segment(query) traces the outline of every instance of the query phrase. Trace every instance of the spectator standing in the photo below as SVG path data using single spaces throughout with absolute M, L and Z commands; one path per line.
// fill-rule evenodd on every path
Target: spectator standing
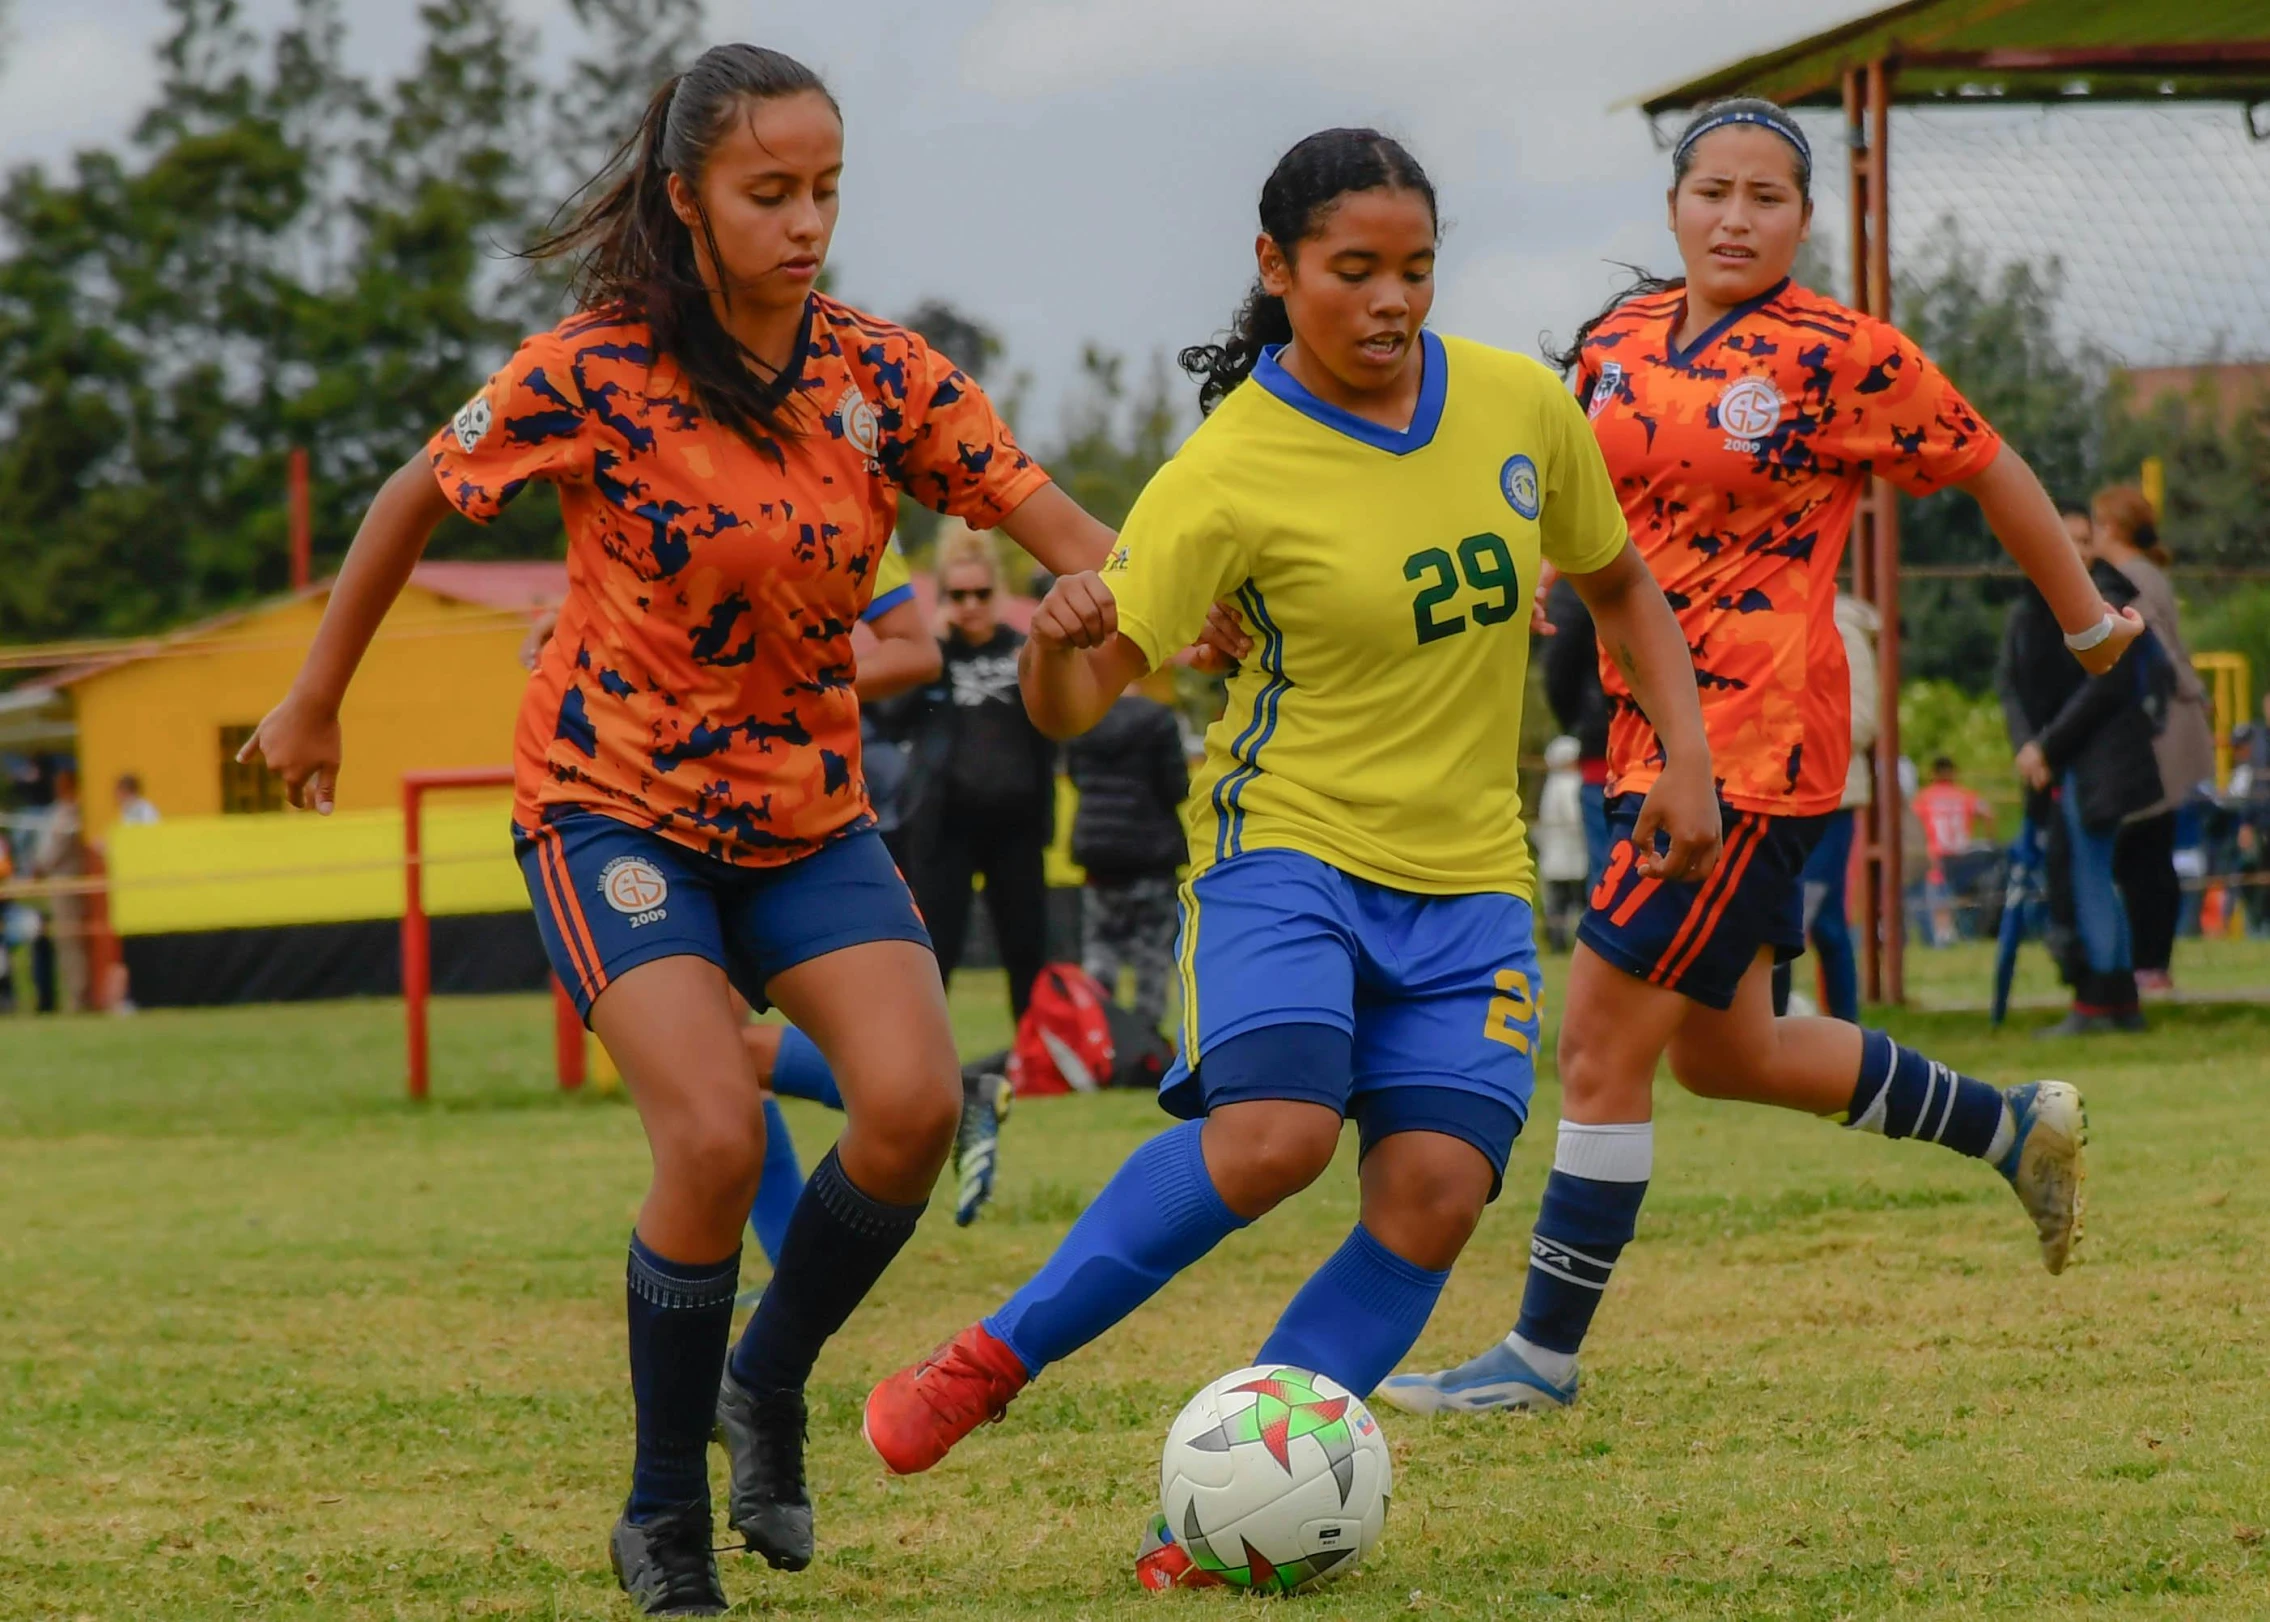
M 1873 753 L 1879 732 L 1880 693 L 1874 641 L 1882 623 L 1875 608 L 1840 590 L 1834 605 L 1834 617 L 1846 658 L 1850 690 L 1852 752 L 1840 807 L 1825 819 L 1823 833 L 1801 870 L 1801 901 L 1806 939 L 1817 957 L 1825 1011 L 1829 1017 L 1857 1024 L 1859 1017 L 1858 968 L 1849 915 L 1849 875 L 1858 811 L 1873 803 Z M 1777 1014 L 1789 1011 L 1791 965 L 1779 967 L 1775 985 Z
M 2117 486 L 2099 492 L 2092 502 L 2092 547 L 2097 556 L 2117 569 L 2136 588 L 2136 605 L 2165 656 L 2166 708 L 2154 745 L 2163 791 L 2160 801 L 2123 825 L 2116 851 L 2116 875 L 2131 919 L 2138 984 L 2146 994 L 2172 991 L 2172 952 L 2182 907 L 2182 886 L 2176 865 L 2179 825 L 2187 816 L 2196 823 L 2196 801 L 2215 773 L 2211 699 L 2191 662 L 2150 503 L 2138 486 Z
M 1933 762 L 1933 781 L 1916 794 L 1913 807 L 1924 829 L 1927 860 L 1926 893 L 1935 945 L 1945 947 L 1954 943 L 1953 893 L 1948 876 L 1951 864 L 1979 848 L 1978 827 L 1991 822 L 1991 808 L 1981 795 L 1959 781 L 1957 762 L 1943 755 Z
M 1545 899 L 1542 913 L 1548 941 L 1554 951 L 1565 952 L 1572 948 L 1575 927 L 1585 903 L 1592 864 L 1586 825 L 1580 739 L 1566 733 L 1551 740 L 1545 749 L 1546 779 L 1540 795 L 1534 827 L 1538 873 Z
M 2270 687 L 2266 687 L 2261 704 L 2261 721 L 2240 730 L 2240 758 L 2232 773 L 2230 795 L 2236 823 L 2237 869 L 2249 930 L 2254 935 L 2270 934 Z
M 1180 812 L 1190 786 L 1180 722 L 1170 704 L 1172 667 L 1167 665 L 1121 696 L 1096 727 L 1067 744 L 1065 762 L 1078 799 L 1070 850 L 1087 875 L 1082 902 L 1082 966 L 1117 1000 L 1123 968 L 1133 977 L 1132 1010 L 1153 1030 L 1164 1021 L 1178 920 L 1177 877 L 1188 850 Z
M 919 826 L 907 830 L 916 870 L 913 885 L 936 948 L 941 975 L 949 982 L 965 946 L 974 882 L 982 876 L 1014 1014 L 1021 1015 L 1046 952 L 1045 851 L 1053 835 L 1055 751 L 1027 718 L 1018 683 L 1018 653 L 1026 638 L 999 619 L 1000 569 L 990 540 L 965 528 L 947 530 L 939 546 L 938 575 L 946 633 L 941 640 L 944 666 L 934 779 L 921 785 Z
M 125 825 L 148 825 L 158 823 L 161 819 L 160 811 L 144 794 L 142 782 L 136 773 L 128 773 L 120 776 L 115 786 L 115 795 L 118 823 Z
M 78 1010 L 85 1002 L 87 953 L 84 899 L 69 887 L 85 873 L 85 853 L 77 771 L 69 766 L 58 766 L 49 773 L 49 801 L 33 834 L 27 868 L 31 880 L 53 882 L 65 888 L 48 901 L 44 930 L 32 943 L 33 973 L 39 1013 Z
M 1587 851 L 1586 886 L 1597 885 L 1608 860 L 1610 845 L 1605 799 L 1608 772 L 1607 751 L 1611 711 L 1602 683 L 1596 633 L 1590 613 L 1570 582 L 1556 575 L 1546 591 L 1544 610 L 1552 632 L 1543 649 L 1547 700 L 1563 733 L 1575 737 L 1579 746 L 1580 805 Z
M 2112 871 L 2121 823 L 2162 797 L 2151 722 L 2143 701 L 2144 645 L 2105 674 L 2091 677 L 2073 659 L 2047 603 L 2030 586 L 2010 605 L 1996 677 L 2018 773 L 2032 795 L 2028 809 L 2046 831 L 2051 916 L 2068 938 L 2060 953 L 2062 973 L 2074 992 L 2073 1010 L 2045 1034 L 2070 1035 L 2143 1028 L 2134 973 L 2129 920 Z M 2117 611 L 2135 601 L 2135 588 L 2117 569 L 2091 556 L 2091 519 L 2068 511 L 2068 532 L 2106 602 Z

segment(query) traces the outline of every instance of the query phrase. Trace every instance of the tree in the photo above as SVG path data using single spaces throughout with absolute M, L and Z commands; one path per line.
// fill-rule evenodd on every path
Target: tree
M 554 133 L 549 145 L 567 174 L 569 190 L 597 175 L 634 134 L 652 96 L 664 82 L 690 64 L 698 52 L 706 25 L 701 0 L 571 0 L 572 12 L 588 36 L 588 50 L 571 64 L 567 80 L 550 99 Z
M 1986 276 L 1952 220 L 1943 222 L 1893 287 L 1898 322 L 2062 500 L 2085 499 L 2094 479 L 2107 358 L 2085 345 L 2061 341 L 2055 323 L 2059 266 L 2013 262 Z M 2005 609 L 2013 587 L 1981 580 L 1921 580 L 1902 584 L 1902 669 L 1905 676 L 1951 681 L 1976 693 L 1990 681 Z M 1975 501 L 1955 490 L 1901 501 L 1900 546 L 1903 561 L 1932 564 L 1991 564 L 2004 558 Z

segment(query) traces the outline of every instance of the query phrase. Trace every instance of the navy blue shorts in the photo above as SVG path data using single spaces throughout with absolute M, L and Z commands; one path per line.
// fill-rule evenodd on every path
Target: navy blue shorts
M 514 826 L 515 847 L 550 962 L 588 1022 L 591 1005 L 608 984 L 633 967 L 664 957 L 690 955 L 715 963 L 754 1008 L 768 1007 L 765 988 L 775 976 L 801 963 L 841 948 L 889 939 L 932 945 L 910 892 L 878 834 L 864 826 L 837 837 L 808 856 L 774 867 L 743 867 L 710 858 L 651 832 L 593 812 L 570 811 L 549 817 L 533 832 Z
M 1170 1113 L 1193 1118 L 1223 1104 L 1265 1098 L 1318 1102 L 1357 1122 L 1366 1149 L 1399 1131 L 1436 1130 L 1475 1144 L 1500 1176 L 1532 1100 L 1540 989 L 1531 908 L 1511 894 L 1420 895 L 1371 883 L 1300 852 L 1261 849 L 1216 865 L 1184 885 L 1177 962 L 1184 979 L 1182 1054 L 1161 1082 L 1161 1103 Z
M 1740 982 L 1763 946 L 1772 946 L 1777 962 L 1796 958 L 1804 949 L 1801 874 L 1830 817 L 1787 817 L 1722 809 L 1725 845 L 1717 868 L 1700 884 L 1648 879 L 1638 872 L 1632 835 L 1644 796 L 1626 793 L 1607 802 L 1612 851 L 1578 930 L 1578 938 L 1618 969 L 1719 1011 L 1730 1007 Z

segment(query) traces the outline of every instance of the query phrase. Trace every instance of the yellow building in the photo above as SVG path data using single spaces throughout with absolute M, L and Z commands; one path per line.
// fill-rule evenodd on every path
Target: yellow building
M 396 926 L 404 908 L 402 777 L 407 771 L 507 766 L 526 674 L 518 655 L 533 616 L 565 596 L 565 567 L 557 563 L 421 563 L 370 647 L 342 708 L 345 757 L 330 818 L 286 809 L 280 781 L 263 766 L 238 764 L 235 753 L 298 672 L 328 599 L 328 585 L 189 627 L 121 654 L 64 671 L 47 684 L 72 713 L 87 833 L 107 857 L 110 924 L 120 938 L 137 1002 L 158 1005 L 394 991 L 398 985 Z M 508 790 L 437 796 L 424 814 L 437 988 L 469 990 L 541 987 L 545 974 L 526 895 L 510 851 Z M 120 826 L 114 784 L 131 774 L 161 815 L 157 823 Z

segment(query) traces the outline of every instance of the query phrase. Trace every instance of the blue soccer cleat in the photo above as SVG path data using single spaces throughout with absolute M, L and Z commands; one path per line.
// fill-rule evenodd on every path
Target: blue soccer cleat
M 1573 1367 L 1564 1385 L 1541 1375 L 1521 1354 L 1502 1341 L 1460 1366 L 1435 1373 L 1395 1375 L 1379 1383 L 1372 1398 L 1409 1413 L 1424 1415 L 1447 1412 L 1472 1413 L 1507 1410 L 1539 1411 L 1573 1406 L 1579 1379 Z
M 2017 1125 L 2014 1142 L 1995 1167 L 2012 1187 L 2036 1227 L 2043 1263 L 2052 1275 L 2062 1272 L 2082 1237 L 2087 1119 L 2081 1093 L 2067 1081 L 2043 1080 L 2005 1089 L 2004 1096 Z

